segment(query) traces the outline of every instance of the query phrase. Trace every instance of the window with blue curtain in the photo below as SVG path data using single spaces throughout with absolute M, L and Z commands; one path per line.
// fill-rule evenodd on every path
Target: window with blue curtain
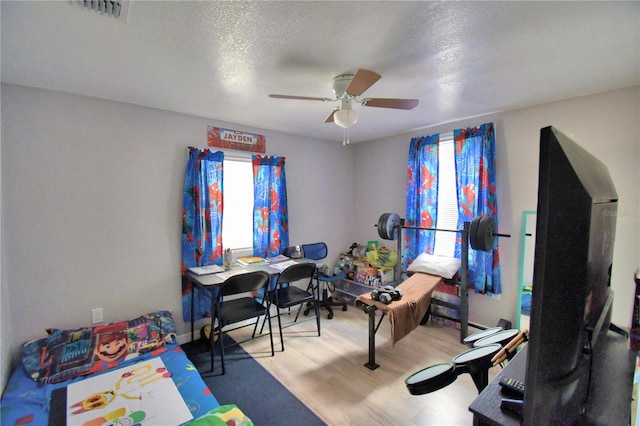
M 496 181 L 495 137 L 493 123 L 487 123 L 475 128 L 453 130 L 455 148 L 455 181 L 458 203 L 458 229 L 463 229 L 465 220 L 469 222 L 476 216 L 492 216 L 497 224 L 498 220 Z M 440 134 L 412 138 L 409 148 L 407 178 L 406 213 L 405 226 L 436 228 L 438 205 Z M 496 240 L 492 252 L 482 252 L 469 249 L 469 283 L 478 293 L 501 294 L 499 254 Z M 405 229 L 404 237 L 405 265 L 422 253 L 434 254 L 436 232 L 430 231 Z M 461 240 L 457 237 L 453 256 L 461 259 Z
M 222 265 L 222 243 L 223 185 L 223 168 L 224 154 L 220 152 L 212 152 L 208 149 L 202 150 L 190 147 L 185 175 L 183 197 L 182 262 L 181 268 L 182 278 L 182 293 L 183 315 L 184 321 L 191 321 L 191 297 L 193 291 L 194 301 L 194 319 L 199 319 L 211 316 L 211 306 L 209 298 L 201 294 L 197 288 L 193 287 L 186 273 L 187 269 L 191 267 L 215 264 Z

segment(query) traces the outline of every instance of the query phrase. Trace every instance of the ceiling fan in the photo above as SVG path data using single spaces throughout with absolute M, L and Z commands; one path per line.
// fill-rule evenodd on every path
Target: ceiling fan
M 419 99 L 379 98 L 359 98 L 363 93 L 381 78 L 379 74 L 370 70 L 358 69 L 355 74 L 349 73 L 342 74 L 333 78 L 332 85 L 335 98 L 328 98 L 275 94 L 267 95 L 272 98 L 306 100 L 331 102 L 340 101 L 341 105 L 333 110 L 326 119 L 324 123 L 334 123 L 339 126 L 344 128 L 344 134 L 343 145 L 349 144 L 348 128 L 357 122 L 358 114 L 352 107 L 354 102 L 359 103 L 364 106 L 397 109 L 410 110 L 416 107 L 419 103 Z

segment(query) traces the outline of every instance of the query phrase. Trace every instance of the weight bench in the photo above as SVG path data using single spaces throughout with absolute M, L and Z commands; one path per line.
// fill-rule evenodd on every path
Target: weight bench
M 369 325 L 369 360 L 364 366 L 372 370 L 380 366 L 375 363 L 375 335 L 384 317 L 388 314 L 391 327 L 391 336 L 393 345 L 412 331 L 420 324 L 428 309 L 431 301 L 431 294 L 438 284 L 442 281 L 442 277 L 421 273 L 415 273 L 397 286 L 403 292 L 403 296 L 400 300 L 394 301 L 387 305 L 383 303 L 372 299 L 369 293 L 358 296 L 355 302 L 356 306 L 361 308 L 368 315 Z M 378 310 L 383 313 L 376 326 L 375 317 Z

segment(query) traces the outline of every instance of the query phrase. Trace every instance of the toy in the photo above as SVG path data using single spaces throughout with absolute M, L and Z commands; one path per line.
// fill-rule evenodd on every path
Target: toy
M 374 300 L 379 301 L 384 304 L 389 304 L 393 301 L 402 299 L 403 293 L 401 289 L 397 289 L 389 285 L 372 291 L 371 294 L 371 298 Z

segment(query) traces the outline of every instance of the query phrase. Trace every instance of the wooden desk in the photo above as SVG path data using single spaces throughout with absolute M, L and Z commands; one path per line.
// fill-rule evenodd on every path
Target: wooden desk
M 628 424 L 631 419 L 631 411 L 633 380 L 636 353 L 628 349 L 628 340 L 620 335 L 610 331 L 604 337 L 602 349 L 594 354 L 594 364 L 599 366 L 595 371 L 594 383 L 599 385 L 593 387 L 588 410 L 588 416 L 591 424 L 616 425 Z M 525 346 L 506 366 L 473 402 L 468 408 L 474 415 L 474 425 L 521 425 L 520 420 L 513 415 L 500 409 L 500 404 L 503 397 L 500 388 L 499 381 L 502 376 L 512 377 L 526 384 L 525 376 L 528 346 Z

